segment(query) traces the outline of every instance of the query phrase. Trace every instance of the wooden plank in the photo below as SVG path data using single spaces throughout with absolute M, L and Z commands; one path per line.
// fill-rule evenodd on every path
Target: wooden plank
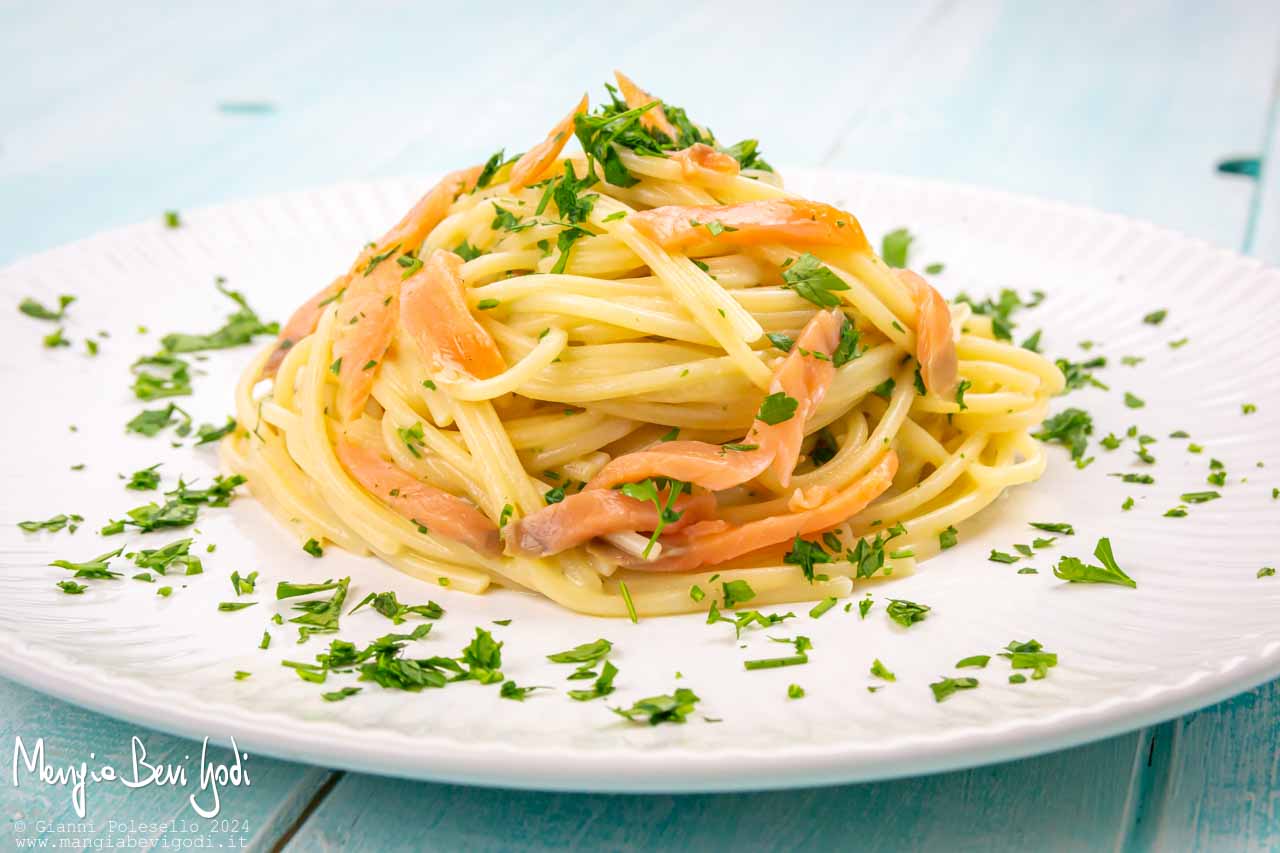
M 1134 739 L 1122 736 L 1050 756 L 954 773 L 862 785 L 766 793 L 632 796 L 545 793 L 467 788 L 356 775 L 344 777 L 285 849 L 289 850 L 338 849 L 353 851 L 401 849 L 478 851 L 598 849 L 651 850 L 859 849 L 885 851 L 1095 850 L 1108 846 L 1108 831 L 1121 823 Z M 1096 775 L 1079 777 L 1082 765 Z
M 1158 761 L 1152 779 L 1151 820 L 1134 828 L 1132 849 L 1203 851 L 1232 850 L 1266 851 L 1280 849 L 1280 766 L 1275 747 L 1280 740 L 1280 682 L 1274 682 L 1165 726 L 1170 745 L 1162 767 Z M 1280 61 L 1276 62 L 1268 125 L 1257 150 L 1262 152 L 1262 168 L 1242 247 L 1269 264 L 1280 264 Z M 1280 465 L 1280 460 L 1266 460 L 1270 466 Z
M 1261 173 L 1258 179 L 1259 184 L 1247 247 L 1250 252 L 1269 264 L 1280 266 L 1280 63 L 1278 61 L 1273 84 L 1270 121 L 1267 134 L 1256 150 L 1261 153 Z
M 454 4 L 445 18 L 436 7 L 388 2 L 332 6 L 319 15 L 303 3 L 263 4 L 239 2 L 119 11 L 112 24 L 129 37 L 105 40 L 92 16 L 25 13 L 0 30 L 0 60 L 29 85 L 0 87 L 0 147 L 0 263 L 109 227 L 160 216 L 162 211 L 347 180 L 443 170 L 481 161 L 502 144 L 519 151 L 541 137 L 586 88 L 597 99 L 613 67 L 622 67 L 653 91 L 665 92 L 732 141 L 751 133 L 766 137 L 768 155 L 778 161 L 810 165 L 844 118 L 831 104 L 833 93 L 848 92 L 901 49 L 941 0 L 869 5 L 842 27 L 816 27 L 812 9 L 760 0 L 714 0 L 671 13 L 642 0 L 619 0 L 603 17 L 515 4 L 497 14 L 485 4 Z M 258 102 L 273 108 L 265 112 L 227 112 L 233 102 Z M 822 69 L 822 85 L 803 78 L 807 69 Z M 787 48 L 803 54 L 803 62 L 782 62 Z M 749 56 L 768 56 L 771 62 L 743 62 Z M 496 50 L 476 50 L 478 38 Z
M 50 844 L 103 847 L 133 843 L 141 849 L 162 844 L 177 845 L 197 836 L 212 839 L 214 846 L 236 847 L 279 838 L 293 823 L 321 786 L 333 775 L 330 771 L 252 755 L 242 760 L 251 784 L 219 787 L 220 810 L 216 818 L 201 818 L 187 799 L 193 795 L 206 812 L 212 808 L 211 791 L 200 789 L 201 744 L 133 726 L 49 697 L 0 678 L 0 744 L 4 744 L 4 783 L 0 788 L 0 838 L 46 838 Z M 88 782 L 85 787 L 85 818 L 78 817 L 73 801 L 72 785 L 47 784 L 28 770 L 15 739 L 21 738 L 26 755 L 32 754 L 43 737 L 45 761 L 51 772 L 84 762 L 92 772 L 110 764 L 123 779 L 153 778 L 143 762 L 154 767 L 174 766 L 186 769 L 186 783 L 129 788 L 120 782 Z M 234 760 L 228 747 L 209 743 L 208 764 L 229 764 Z M 142 752 L 136 751 L 133 737 L 139 738 Z M 137 774 L 133 769 L 135 755 L 139 761 Z M 14 786 L 15 761 L 18 777 Z
M 1196 851 L 1271 851 L 1280 848 L 1280 766 L 1275 747 L 1280 734 L 1280 682 L 1273 683 L 1177 721 L 1168 727 L 1172 742 L 1165 769 L 1157 771 L 1158 802 L 1153 802 L 1149 824 L 1136 827 L 1134 849 Z
M 1252 182 L 1217 173 L 1214 165 L 1223 157 L 1256 151 L 1264 135 L 1280 40 L 1280 5 L 1238 0 L 1213 4 L 1089 1 L 1069 4 L 967 3 L 950 5 L 850 111 L 847 129 L 825 159 L 827 165 L 880 170 L 980 184 L 1073 202 L 1145 218 L 1227 247 L 1238 248 L 1250 214 Z

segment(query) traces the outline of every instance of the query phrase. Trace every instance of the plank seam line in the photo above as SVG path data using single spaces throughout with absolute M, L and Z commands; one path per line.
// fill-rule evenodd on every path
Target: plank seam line
M 1277 168 L 1280 164 L 1270 163 L 1268 156 L 1276 136 L 1277 126 L 1280 121 L 1280 51 L 1278 51 L 1271 95 L 1263 132 L 1262 145 L 1259 155 L 1259 171 L 1255 179 L 1242 247 L 1243 254 L 1252 254 L 1261 216 L 1267 178 L 1271 170 Z
M 327 797 L 339 781 L 347 774 L 343 771 L 334 771 L 319 787 L 296 817 L 270 848 L 271 853 L 278 853 L 284 849 L 296 834 Z
M 1135 751 L 1129 789 L 1116 846 L 1117 853 L 1137 853 L 1158 850 L 1157 840 L 1160 830 L 1161 816 L 1172 786 L 1175 773 L 1175 762 L 1182 725 L 1182 720 L 1174 720 L 1143 729 Z

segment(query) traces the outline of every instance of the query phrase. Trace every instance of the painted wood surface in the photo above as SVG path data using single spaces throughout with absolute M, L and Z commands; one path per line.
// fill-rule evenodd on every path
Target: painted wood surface
M 65 3 L 4 5 L 0 12 L 0 146 L 0 262 L 164 211 L 339 181 L 436 170 L 480 160 L 501 144 L 518 150 L 617 65 L 732 139 L 756 135 L 775 164 L 897 172 L 1000 187 L 1135 215 L 1280 264 L 1280 167 L 1276 93 L 1280 74 L 1280 5 L 1259 3 L 956 3 L 922 0 L 885 4 L 686 3 L 666 11 L 652 2 L 624 0 L 588 16 L 568 3 L 496 10 L 481 4 L 218 4 L 217 8 L 114 7 L 107 22 L 98 7 Z M 844 846 L 878 850 L 998 849 L 1266 850 L 1280 848 L 1280 687 L 1269 685 L 1181 720 L 1041 758 L 925 778 L 797 792 L 679 797 L 615 797 L 492 791 L 349 775 L 252 756 L 253 788 L 227 792 L 222 816 L 249 821 L 252 844 L 297 849 L 608 849 Z M 61 762 L 96 754 L 126 763 L 134 728 L 0 681 L 0 744 L 42 736 Z M 180 788 L 99 791 L 91 814 L 155 822 L 193 815 Z M 75 816 L 62 790 L 13 784 L 5 772 L 0 780 L 0 840 L 17 825 Z M 199 746 L 152 732 L 140 733 L 151 756 L 179 761 Z M 1215 165 L 1225 157 L 1261 158 L 1260 176 L 1221 174 Z

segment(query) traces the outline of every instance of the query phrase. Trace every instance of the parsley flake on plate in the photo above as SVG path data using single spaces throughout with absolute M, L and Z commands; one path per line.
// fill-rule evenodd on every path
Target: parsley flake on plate
M 75 533 L 79 525 L 85 519 L 77 514 L 59 514 L 42 521 L 29 520 L 19 522 L 17 527 L 27 532 L 37 532 L 41 531 L 58 532 L 65 528 L 71 533 Z
M 1093 555 L 1103 564 L 1100 566 L 1090 565 L 1075 557 L 1063 556 L 1054 568 L 1054 575 L 1063 580 L 1074 583 L 1105 583 L 1137 588 L 1137 583 L 1119 567 L 1114 557 L 1109 539 L 1104 537 L 1098 541 Z
M 870 674 L 885 681 L 896 682 L 896 675 L 892 672 L 877 658 L 875 658 L 870 668 Z
M 942 702 L 960 690 L 972 689 L 978 687 L 979 683 L 977 679 L 969 677 L 954 678 L 942 677 L 939 681 L 928 684 L 937 703 Z
M 629 708 L 614 707 L 610 709 L 615 713 L 630 721 L 657 725 L 663 723 L 684 723 L 701 699 L 692 690 L 685 688 L 677 688 L 673 694 L 654 696 L 638 700 Z
M 1033 434 L 1034 438 L 1046 442 L 1060 443 L 1070 448 L 1071 458 L 1078 461 L 1082 459 L 1087 448 L 1088 437 L 1093 431 L 1092 417 L 1089 413 L 1077 408 L 1069 408 L 1043 422 L 1040 432 Z
M 924 621 L 931 607 L 906 600 L 896 599 L 891 599 L 886 612 L 890 619 L 903 627 L 908 628 L 918 622 Z

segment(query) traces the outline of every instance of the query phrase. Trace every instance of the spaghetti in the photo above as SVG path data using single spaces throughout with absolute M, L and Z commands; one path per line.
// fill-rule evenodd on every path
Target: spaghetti
M 1063 375 L 1041 355 L 994 338 L 989 319 L 946 303 L 925 280 L 877 258 L 852 214 L 789 194 L 749 141 L 725 149 L 679 109 L 650 97 L 619 73 L 620 90 L 592 114 L 585 99 L 526 155 L 449 174 L 380 240 L 365 247 L 349 270 L 297 310 L 275 342 L 250 363 L 236 391 L 239 430 L 223 441 L 224 460 L 296 535 L 377 556 L 412 576 L 478 594 L 494 583 L 537 592 L 574 611 L 611 616 L 691 612 L 718 581 L 748 580 L 758 604 L 848 596 L 856 581 L 906 572 L 939 549 L 939 534 L 983 509 L 1008 487 L 1039 478 L 1045 455 L 1029 434 L 1063 386 Z M 581 142 L 583 154 L 563 153 L 571 135 Z

